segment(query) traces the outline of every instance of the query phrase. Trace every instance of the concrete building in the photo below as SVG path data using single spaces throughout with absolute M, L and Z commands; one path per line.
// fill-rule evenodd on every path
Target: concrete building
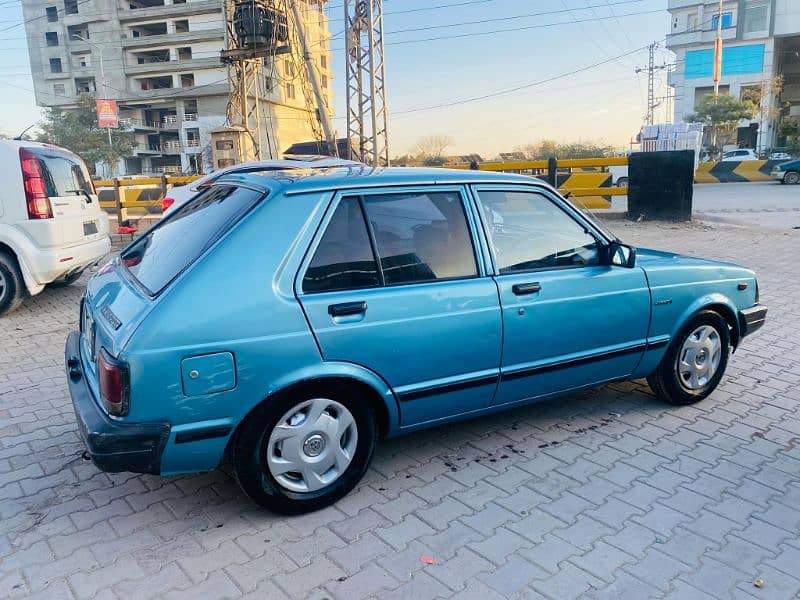
M 227 69 L 220 61 L 220 52 L 225 46 L 225 23 L 222 0 L 22 0 L 36 101 L 39 106 L 73 108 L 81 92 L 118 100 L 121 126 L 135 133 L 137 144 L 135 155 L 119 166 L 121 174 L 208 171 L 211 166 L 209 131 L 225 123 L 230 88 Z M 313 139 L 311 123 L 317 111 L 307 109 L 301 49 L 292 43 L 291 52 L 265 59 L 259 83 L 262 130 L 261 146 L 277 156 L 293 143 Z M 323 13 L 324 0 L 301 0 L 305 29 L 322 86 L 326 90 L 328 106 L 332 108 L 328 18 Z
M 724 42 L 720 90 L 739 98 L 749 86 L 760 86 L 775 75 L 783 75 L 785 82 L 780 98 L 765 98 L 760 115 L 751 122 L 740 122 L 738 144 L 763 150 L 781 145 L 783 141 L 776 135 L 779 119 L 800 115 L 800 0 L 724 0 L 722 20 Z M 676 122 L 682 121 L 705 95 L 713 92 L 714 41 L 716 37 L 719 14 L 719 0 L 669 0 L 668 9 L 671 14 L 671 27 L 666 46 L 676 54 L 676 69 L 670 75 L 669 83 L 675 91 L 674 117 Z M 783 115 L 771 116 L 773 111 L 786 105 Z

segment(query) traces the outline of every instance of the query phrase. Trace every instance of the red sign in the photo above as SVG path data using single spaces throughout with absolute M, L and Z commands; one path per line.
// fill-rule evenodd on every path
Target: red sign
M 96 99 L 96 105 L 98 121 L 98 126 L 101 128 L 119 128 L 118 109 L 117 104 L 115 100 L 105 99 Z

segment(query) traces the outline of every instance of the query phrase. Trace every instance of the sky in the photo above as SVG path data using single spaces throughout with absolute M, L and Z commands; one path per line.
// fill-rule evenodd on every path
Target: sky
M 627 146 L 640 127 L 646 110 L 646 73 L 636 73 L 636 68 L 647 66 L 647 44 L 662 41 L 656 64 L 673 61 L 672 54 L 662 49 L 664 38 L 670 27 L 665 0 L 384 0 L 385 51 L 391 156 L 407 153 L 425 135 L 444 135 L 452 139 L 448 154 L 477 153 L 488 157 L 549 138 L 561 142 L 581 140 L 601 142 L 621 148 Z M 0 0 L 0 132 L 15 135 L 42 116 L 35 104 L 19 0 Z M 328 5 L 333 55 L 335 126 L 341 136 L 345 134 L 345 97 L 342 0 L 331 0 Z M 656 96 L 664 96 L 666 88 L 662 72 Z M 656 112 L 656 121 L 665 120 L 666 104 Z M 489 98 L 464 102 L 484 95 Z

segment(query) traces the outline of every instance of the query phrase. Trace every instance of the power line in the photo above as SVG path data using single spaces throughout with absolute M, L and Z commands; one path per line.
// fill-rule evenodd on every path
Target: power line
M 462 38 L 482 36 L 538 29 L 544 29 L 564 25 L 568 25 L 599 20 L 597 18 L 588 19 L 545 24 L 541 24 L 503 29 L 440 36 L 391 42 L 386 42 L 385 45 L 403 45 Z M 619 15 L 619 17 L 627 17 L 658 13 L 662 13 L 663 9 L 655 9 L 653 10 L 643 11 Z M 332 48 L 331 51 L 340 51 L 345 50 L 342 48 Z M 614 17 L 599 17 L 599 19 L 606 19 Z M 393 35 L 390 31 L 386 35 Z
M 393 115 L 407 114 L 450 107 L 483 100 L 512 93 L 568 77 L 609 63 L 644 50 L 648 46 L 643 46 L 616 56 L 581 67 L 568 72 L 532 82 L 478 96 L 469 97 L 438 104 L 419 107 L 403 110 L 393 111 Z

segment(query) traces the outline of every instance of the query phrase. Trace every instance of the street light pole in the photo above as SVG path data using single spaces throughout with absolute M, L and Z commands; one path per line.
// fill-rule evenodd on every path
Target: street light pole
M 104 66 L 103 48 L 100 46 L 90 41 L 86 38 L 78 34 L 74 34 L 74 37 L 85 42 L 90 46 L 98 51 L 100 62 L 100 72 L 103 98 L 107 100 L 107 90 Z M 108 140 L 110 153 L 113 149 L 111 132 L 111 128 L 107 127 Z
M 719 96 L 719 88 L 721 77 L 722 58 L 723 42 L 722 38 L 723 20 L 723 0 L 720 0 L 719 5 L 717 29 L 717 37 L 715 41 L 714 68 L 713 74 L 714 86 L 714 95 Z

